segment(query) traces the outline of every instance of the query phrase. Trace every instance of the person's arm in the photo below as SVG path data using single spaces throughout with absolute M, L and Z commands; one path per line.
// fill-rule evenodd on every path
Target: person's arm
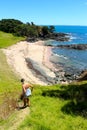
M 21 86 L 23 87 L 23 92 L 26 93 L 25 85 Z
M 33 91 L 33 87 L 30 83 L 31 91 Z

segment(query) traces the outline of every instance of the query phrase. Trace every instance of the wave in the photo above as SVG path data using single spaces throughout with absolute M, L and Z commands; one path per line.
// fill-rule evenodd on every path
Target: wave
M 74 39 L 78 39 L 76 37 L 72 36 L 70 38 L 72 41 Z
M 57 54 L 53 54 L 56 56 L 60 58 L 67 59 L 68 59 L 66 56 Z

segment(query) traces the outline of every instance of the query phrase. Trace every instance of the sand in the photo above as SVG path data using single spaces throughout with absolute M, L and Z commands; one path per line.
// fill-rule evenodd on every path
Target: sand
M 37 84 L 44 85 L 52 84 L 53 82 L 54 77 L 55 79 L 55 72 L 54 74 L 55 69 L 53 65 L 50 61 L 49 59 L 51 54 L 51 47 L 48 47 L 43 45 L 44 41 L 40 41 L 33 43 L 28 42 L 24 41 L 22 41 L 5 49 L 2 49 L 5 54 L 6 55 L 8 64 L 11 66 L 13 71 L 17 74 L 18 74 L 18 75 L 20 79 L 23 78 L 27 81 L 28 81 L 33 84 Z

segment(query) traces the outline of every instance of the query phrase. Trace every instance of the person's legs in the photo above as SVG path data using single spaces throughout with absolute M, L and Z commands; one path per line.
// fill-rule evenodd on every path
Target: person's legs
M 22 92 L 19 97 L 20 100 L 23 100 L 24 96 L 24 94 Z
M 24 96 L 23 100 L 24 104 L 24 106 L 25 108 L 27 104 L 30 108 L 30 101 L 29 97 Z
M 25 96 L 23 99 L 24 104 L 24 108 L 26 105 L 26 100 L 27 100 Z
M 30 108 L 30 100 L 28 96 L 27 100 L 27 104 Z

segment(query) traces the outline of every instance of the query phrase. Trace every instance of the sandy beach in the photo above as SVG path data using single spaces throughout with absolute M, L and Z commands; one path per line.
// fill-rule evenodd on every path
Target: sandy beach
M 55 77 L 55 72 L 54 74 L 55 69 L 53 65 L 50 61 L 49 58 L 51 54 L 51 47 L 48 47 L 43 45 L 44 41 L 40 41 L 33 43 L 28 42 L 24 41 L 20 42 L 16 44 L 5 49 L 3 49 L 3 51 L 5 54 L 6 55 L 8 64 L 11 66 L 13 71 L 21 78 L 23 78 L 27 81 L 28 81 L 33 84 L 37 84 L 44 85 L 53 84 L 53 80 Z

